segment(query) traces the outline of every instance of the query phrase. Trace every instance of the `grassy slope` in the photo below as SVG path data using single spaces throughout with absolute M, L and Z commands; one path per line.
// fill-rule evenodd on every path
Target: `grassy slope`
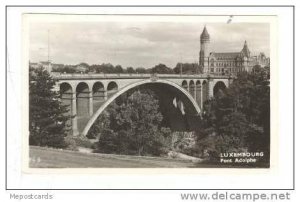
M 34 147 L 30 147 L 30 167 L 47 168 L 89 168 L 87 167 L 94 168 L 130 168 L 134 167 L 139 168 L 164 167 L 195 167 L 195 164 L 190 161 L 182 160 L 177 160 L 165 158 L 153 157 L 142 157 L 122 155 L 98 154 L 88 154 L 70 151 L 53 149 L 49 148 Z

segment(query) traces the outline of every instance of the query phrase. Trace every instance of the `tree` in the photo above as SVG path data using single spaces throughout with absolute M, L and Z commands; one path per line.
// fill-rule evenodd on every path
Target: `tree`
M 97 73 L 117 73 L 114 71 L 116 71 L 114 66 L 112 64 L 108 63 L 103 63 L 100 65 L 97 64 L 91 65 L 90 70 L 91 72 L 91 70 Z
M 29 141 L 30 145 L 46 146 L 59 148 L 63 148 L 67 146 L 64 141 L 64 138 L 67 134 L 69 127 L 67 123 L 70 117 L 65 115 L 68 111 L 67 106 L 62 105 L 62 104 L 59 100 L 59 93 L 52 90 L 56 82 L 44 68 L 34 69 L 30 68 L 29 75 L 29 130 L 30 134 L 29 137 Z
M 174 73 L 178 74 L 182 73 L 183 74 L 191 74 L 200 73 L 199 65 L 196 63 L 177 63 L 176 67 L 173 69 Z
M 166 74 L 172 74 L 174 73 L 172 69 L 168 67 L 164 64 L 159 64 L 157 65 L 151 69 L 151 73 Z
M 265 153 L 265 160 L 268 160 L 270 145 L 270 101 L 269 72 L 267 68 L 255 67 L 251 73 L 245 72 L 240 73 L 230 86 L 225 90 L 220 92 L 212 99 L 206 103 L 203 116 L 198 133 L 198 142 L 201 148 L 206 147 L 217 155 L 219 152 L 227 152 L 241 150 L 246 150 L 256 152 L 260 152 L 261 151 Z
M 98 152 L 126 154 L 147 155 L 160 155 L 164 150 L 168 137 L 172 133 L 169 129 L 161 127 L 161 123 L 163 118 L 161 113 L 159 111 L 159 102 L 152 91 L 138 90 L 133 92 L 129 97 L 125 96 L 121 97 L 108 108 L 105 113 L 99 117 L 88 134 L 90 136 L 99 137 L 98 148 Z
M 147 73 L 147 70 L 146 69 L 142 67 L 138 67 L 137 69 L 136 67 L 136 72 L 141 74 L 146 73 Z
M 82 62 L 77 65 L 75 66 L 82 66 L 86 68 L 87 69 L 90 67 L 88 63 Z
M 133 74 L 131 73 L 136 73 L 136 71 L 132 68 L 134 67 L 127 67 L 126 72 L 126 73 Z
M 116 65 L 115 68 L 115 73 L 123 73 L 124 71 L 121 65 Z
M 76 71 L 76 67 L 71 65 L 66 65 L 56 68 L 53 69 L 53 72 L 69 73 L 75 73 Z

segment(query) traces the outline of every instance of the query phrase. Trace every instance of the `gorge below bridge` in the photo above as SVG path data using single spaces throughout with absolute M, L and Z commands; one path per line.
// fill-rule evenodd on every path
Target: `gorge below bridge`
M 221 89 L 227 88 L 233 79 L 229 76 L 199 74 L 189 75 L 185 74 L 181 75 L 175 74 L 88 74 L 71 74 L 51 73 L 51 76 L 58 81 L 55 86 L 55 90 L 60 92 L 62 104 L 69 106 L 69 115 L 71 115 L 72 135 L 87 135 L 89 130 L 100 114 L 115 100 L 120 96 L 132 91 L 142 88 L 147 89 L 151 89 L 158 97 L 160 105 L 160 109 L 170 128 L 175 131 L 185 131 L 192 130 L 198 119 L 204 102 L 211 97 Z

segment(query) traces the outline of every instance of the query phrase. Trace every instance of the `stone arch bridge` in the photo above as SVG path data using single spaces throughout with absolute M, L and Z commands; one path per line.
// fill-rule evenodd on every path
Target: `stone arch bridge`
M 213 96 L 220 89 L 228 87 L 231 82 L 231 77 L 227 76 L 221 76 L 201 74 L 193 75 L 161 74 L 68 74 L 52 73 L 52 77 L 58 80 L 54 90 L 60 91 L 62 103 L 70 107 L 69 113 L 73 116 L 71 122 L 73 135 L 86 135 L 91 127 L 98 117 L 105 109 L 112 102 L 121 95 L 126 93 L 131 90 L 137 88 L 148 88 L 152 90 L 158 95 L 160 102 L 163 106 L 164 112 L 168 118 L 171 126 L 174 130 L 183 130 L 187 126 L 182 123 L 187 121 L 191 126 L 192 118 L 199 115 L 205 101 Z M 184 121 L 180 115 L 191 117 Z

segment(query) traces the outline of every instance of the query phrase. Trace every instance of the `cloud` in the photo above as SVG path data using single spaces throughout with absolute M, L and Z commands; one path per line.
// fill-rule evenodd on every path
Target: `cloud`
M 125 67 L 131 66 L 136 67 L 143 67 L 147 68 L 152 67 L 159 63 L 163 63 L 173 68 L 177 62 L 197 62 L 199 54 L 200 46 L 199 38 L 204 26 L 203 24 L 192 22 L 181 23 L 177 22 L 131 22 L 94 22 L 50 23 L 33 23 L 30 27 L 30 43 L 29 52 L 31 61 L 38 61 L 47 60 L 48 29 L 49 30 L 50 48 L 50 58 L 54 63 L 77 64 L 81 62 L 86 62 L 90 64 L 110 63 L 115 64 L 119 64 Z M 211 38 L 210 47 L 211 51 L 220 52 L 236 52 L 242 49 L 244 41 L 247 40 L 251 52 L 264 52 L 269 56 L 269 28 L 268 24 L 255 23 L 221 24 L 212 23 L 206 25 Z

